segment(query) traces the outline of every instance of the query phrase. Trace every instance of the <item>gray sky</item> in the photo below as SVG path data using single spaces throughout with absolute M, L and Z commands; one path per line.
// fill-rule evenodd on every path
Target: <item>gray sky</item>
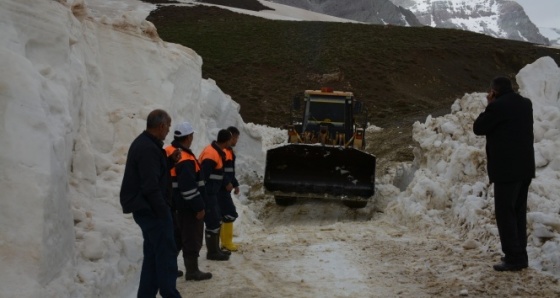
M 560 0 L 514 0 L 522 5 L 526 13 L 529 17 L 533 23 L 534 23 L 539 27 L 545 27 L 560 28 Z

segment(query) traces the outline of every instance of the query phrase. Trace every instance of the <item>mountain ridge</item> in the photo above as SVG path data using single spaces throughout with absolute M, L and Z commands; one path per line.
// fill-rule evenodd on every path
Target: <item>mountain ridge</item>
M 440 28 L 454 28 L 477 32 L 500 38 L 532 42 L 547 45 L 551 44 L 548 39 L 542 35 L 537 27 L 530 19 L 521 5 L 514 1 L 504 0 L 454 0 L 442 1 L 420 0 L 390 0 L 396 5 L 412 10 L 422 24 Z
M 481 33 L 495 37 L 536 43 L 550 46 L 550 41 L 544 36 L 540 32 L 524 11 L 523 7 L 514 1 L 504 0 L 454 0 L 442 1 L 420 0 L 358 0 L 352 1 L 352 5 L 342 4 L 337 0 L 266 0 L 266 1 L 288 5 L 343 18 L 374 24 L 387 24 L 401 26 L 427 26 L 439 28 L 452 28 Z

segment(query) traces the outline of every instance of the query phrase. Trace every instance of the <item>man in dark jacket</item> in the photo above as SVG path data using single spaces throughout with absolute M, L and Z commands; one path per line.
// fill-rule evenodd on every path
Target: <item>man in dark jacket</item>
M 162 297 L 181 297 L 176 288 L 177 267 L 176 248 L 173 232 L 173 226 L 171 212 L 169 204 L 171 183 L 170 178 L 170 163 L 163 148 L 163 141 L 168 134 L 171 123 L 171 118 L 164 110 L 154 110 L 147 117 L 147 129 L 138 136 L 132 143 L 128 152 L 126 165 L 120 193 L 120 200 L 124 213 L 132 213 L 135 221 L 140 227 L 144 238 L 143 251 L 144 255 L 137 297 L 155 297 L 159 292 Z M 172 155 L 172 159 L 177 159 L 179 152 Z
M 529 186 L 535 175 L 534 141 L 532 104 L 530 100 L 521 96 L 513 91 L 512 84 L 508 78 L 498 77 L 492 81 L 491 89 L 487 97 L 488 105 L 475 121 L 473 128 L 475 134 L 486 136 L 487 169 L 490 183 L 494 183 L 495 203 L 495 215 L 503 253 L 502 262 L 492 267 L 498 271 L 517 271 L 528 267 L 526 222 L 527 200 Z

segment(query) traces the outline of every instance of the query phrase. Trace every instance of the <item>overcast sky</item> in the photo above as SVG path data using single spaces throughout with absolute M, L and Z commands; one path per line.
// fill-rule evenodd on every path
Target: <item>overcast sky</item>
M 533 23 L 534 23 L 539 27 L 547 27 L 560 28 L 560 0 L 517 0 L 515 1 L 522 5 L 525 11 Z

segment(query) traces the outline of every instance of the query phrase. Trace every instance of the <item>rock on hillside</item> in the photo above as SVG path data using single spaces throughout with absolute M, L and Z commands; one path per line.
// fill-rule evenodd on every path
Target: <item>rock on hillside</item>
M 390 0 L 396 5 L 407 9 L 413 12 L 422 24 L 434 27 L 447 28 L 456 28 L 481 33 L 500 38 L 524 41 L 547 45 L 550 44 L 549 40 L 541 34 L 539 30 L 536 26 L 529 18 L 521 5 L 514 1 L 502 0 L 451 0 L 443 1 L 421 0 Z

